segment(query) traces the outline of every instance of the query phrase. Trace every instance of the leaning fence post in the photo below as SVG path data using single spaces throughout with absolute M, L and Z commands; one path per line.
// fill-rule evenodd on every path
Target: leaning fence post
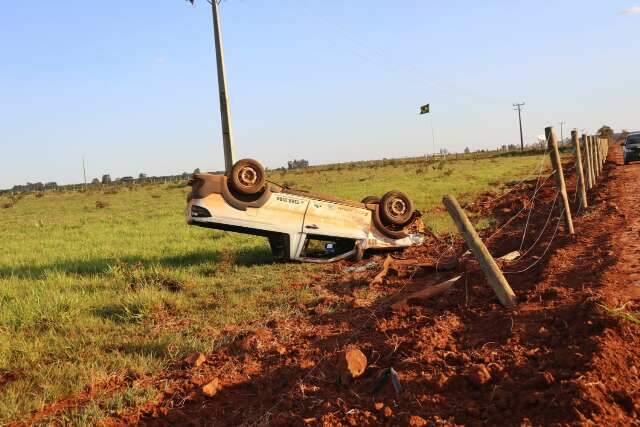
M 575 234 L 575 233 L 572 221 L 571 212 L 564 177 L 560 156 L 557 143 L 557 139 L 554 127 L 546 127 L 545 133 L 549 146 L 552 164 L 555 170 L 555 174 L 556 184 L 560 193 L 562 204 L 563 204 L 564 212 L 563 212 L 566 231 L 571 235 Z
M 456 225 L 458 229 L 462 234 L 468 246 L 478 261 L 488 281 L 502 304 L 509 308 L 516 305 L 516 297 L 512 289 L 493 258 L 480 238 L 475 229 L 453 195 L 448 195 L 443 198 L 443 203 Z
M 581 204 L 584 208 L 588 207 L 588 203 L 586 193 L 585 182 L 585 178 L 582 164 L 582 160 L 580 142 L 578 136 L 577 130 L 572 130 L 571 135 L 572 141 L 575 148 L 576 154 L 576 167 L 578 178 L 578 184 L 580 195 Z
M 586 168 L 587 186 L 589 190 L 593 187 L 593 175 L 591 167 L 591 157 L 588 144 L 588 139 L 587 135 L 583 134 L 582 137 L 582 143 L 584 151 L 584 163 L 585 161 L 584 167 Z

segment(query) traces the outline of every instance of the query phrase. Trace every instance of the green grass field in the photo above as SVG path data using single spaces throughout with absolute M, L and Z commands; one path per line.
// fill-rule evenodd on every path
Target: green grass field
M 146 388 L 139 379 L 152 376 L 193 350 L 210 351 L 230 339 L 223 329 L 236 330 L 253 321 L 263 322 L 292 315 L 297 304 L 315 297 L 309 286 L 323 267 L 297 264 L 272 264 L 267 240 L 186 226 L 183 213 L 188 188 L 172 185 L 122 187 L 113 195 L 96 189 L 88 192 L 46 193 L 43 198 L 30 194 L 9 208 L 1 208 L 9 198 L 0 198 L 0 424 L 21 419 L 46 404 L 95 389 L 98 396 L 84 407 L 59 414 L 51 421 L 76 424 L 93 424 L 102 417 L 153 398 L 158 390 Z M 407 192 L 425 214 L 425 223 L 441 234 L 453 229 L 439 208 L 442 195 L 452 193 L 467 202 L 484 190 L 500 191 L 506 182 L 537 176 L 540 166 L 548 167 L 548 161 L 540 155 L 428 163 L 287 172 L 271 172 L 270 180 L 358 200 L 367 195 L 381 195 L 392 188 Z M 127 384 L 119 393 L 100 393 L 106 384 Z M 98 209 L 96 201 L 106 206 Z

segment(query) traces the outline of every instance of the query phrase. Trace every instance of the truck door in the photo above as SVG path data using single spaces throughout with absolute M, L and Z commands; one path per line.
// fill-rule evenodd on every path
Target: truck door
M 346 238 L 356 240 L 367 239 L 371 222 L 371 212 L 367 210 L 345 205 L 324 201 L 314 200 L 310 200 L 304 220 L 303 232 L 312 235 Z

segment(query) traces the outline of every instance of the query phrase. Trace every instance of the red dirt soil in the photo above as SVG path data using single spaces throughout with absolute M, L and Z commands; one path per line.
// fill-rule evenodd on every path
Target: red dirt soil
M 328 267 L 326 275 L 314 279 L 322 298 L 305 308 L 305 315 L 281 323 L 271 322 L 237 338 L 230 346 L 208 355 L 206 363 L 196 368 L 175 368 L 154 382 L 163 393 L 158 400 L 109 420 L 107 424 L 188 425 L 568 425 L 573 424 L 640 425 L 640 385 L 639 326 L 608 314 L 601 306 L 640 309 L 640 192 L 636 190 L 640 181 L 640 163 L 623 167 L 619 147 L 613 146 L 598 187 L 589 193 L 590 207 L 574 215 L 577 238 L 566 237 L 561 222 L 552 179 L 545 181 L 533 201 L 532 195 L 545 178 L 524 183 L 500 198 L 488 194 L 466 208 L 470 213 L 492 213 L 501 225 L 520 212 L 508 225 L 481 233 L 496 258 L 514 250 L 533 248 L 520 259 L 501 264 L 520 302 L 512 311 L 501 306 L 460 238 L 430 241 L 427 245 L 399 253 L 382 285 L 368 285 L 379 270 L 345 273 L 346 263 Z M 340 352 L 355 345 L 368 359 L 367 371 L 348 385 L 340 384 L 338 366 Z M 464 276 L 445 294 L 393 312 L 391 305 L 416 291 L 458 275 Z M 455 254 L 462 261 L 451 271 L 441 273 L 423 266 L 429 264 L 448 265 Z M 202 386 L 218 378 L 218 391 L 212 398 L 202 393 Z M 385 375 L 392 366 L 402 387 L 398 393 Z M 567 167 L 568 188 L 575 189 L 573 171 Z M 384 258 L 374 258 L 381 267 Z

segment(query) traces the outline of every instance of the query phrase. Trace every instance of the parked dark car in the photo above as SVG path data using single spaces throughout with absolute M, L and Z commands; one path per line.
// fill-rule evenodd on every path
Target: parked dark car
M 623 157 L 625 165 L 632 161 L 640 161 L 640 133 L 632 133 L 627 136 L 624 144 L 623 153 Z

